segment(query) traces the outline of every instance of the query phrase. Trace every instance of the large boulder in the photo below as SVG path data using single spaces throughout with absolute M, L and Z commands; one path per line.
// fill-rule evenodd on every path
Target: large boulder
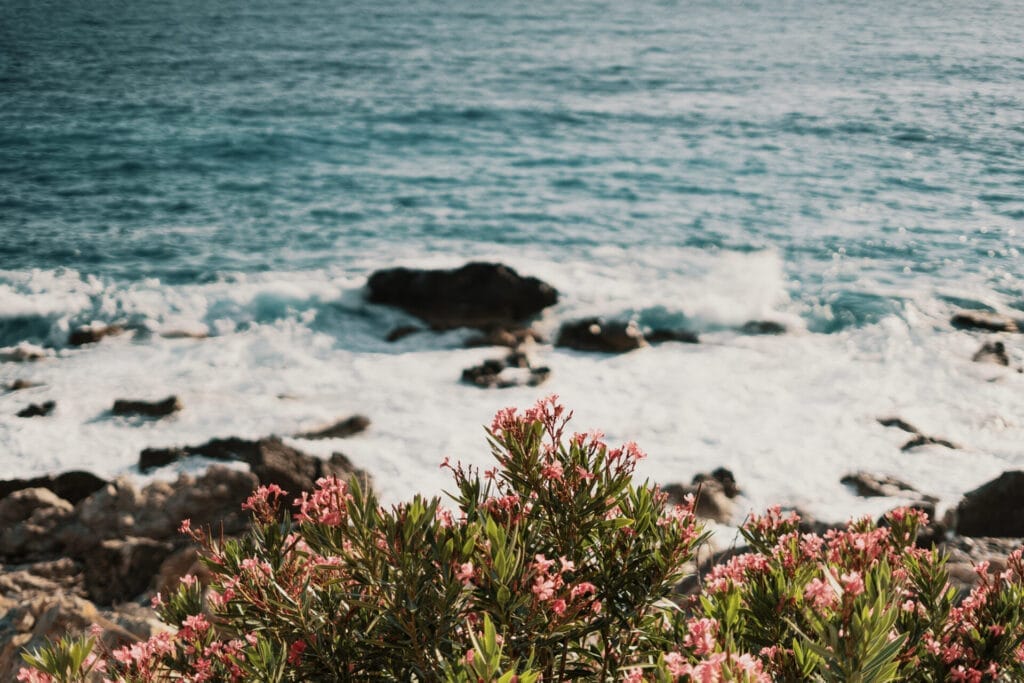
M 557 290 L 535 277 L 524 277 L 502 264 L 473 262 L 453 270 L 427 270 L 395 268 L 376 271 L 369 277 L 367 298 L 370 302 L 395 306 L 426 321 L 432 328 L 441 330 L 462 327 L 486 328 L 496 326 L 516 326 L 557 302 Z
M 635 323 L 627 321 L 609 321 L 599 318 L 587 318 L 564 323 L 561 327 L 556 342 L 556 346 L 582 351 L 608 353 L 624 353 L 645 346 L 646 341 L 640 329 Z
M 955 532 L 962 536 L 982 536 L 1024 538 L 1024 471 L 1006 471 L 995 479 L 965 494 L 956 509 Z
M 55 533 L 66 524 L 73 514 L 73 506 L 46 488 L 27 488 L 13 493 L 0 501 L 0 558 L 7 562 L 20 562 L 47 557 L 59 551 L 62 545 Z
M 146 538 L 128 537 L 123 539 L 110 539 L 103 541 L 84 557 L 85 575 L 85 587 L 91 600 L 100 605 L 107 605 L 130 600 L 148 589 L 164 562 L 175 549 L 172 543 Z

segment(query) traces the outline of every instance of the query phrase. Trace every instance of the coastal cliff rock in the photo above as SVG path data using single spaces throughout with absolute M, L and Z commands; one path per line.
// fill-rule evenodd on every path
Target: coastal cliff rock
M 367 282 L 367 297 L 370 302 L 395 306 L 425 321 L 434 329 L 442 330 L 463 327 L 486 328 L 496 326 L 514 327 L 557 302 L 558 294 L 554 288 L 534 277 L 522 277 L 514 270 L 502 264 L 473 262 L 453 270 L 425 270 L 402 268 L 387 269 L 374 272 Z
M 955 533 L 964 536 L 978 536 L 1024 538 L 1024 471 L 1006 471 L 995 479 L 965 494 L 956 509 Z
M 647 345 L 644 335 L 635 323 L 628 321 L 609 321 L 594 317 L 564 323 L 561 327 L 556 342 L 556 346 L 582 351 L 608 353 L 622 353 L 634 350 Z

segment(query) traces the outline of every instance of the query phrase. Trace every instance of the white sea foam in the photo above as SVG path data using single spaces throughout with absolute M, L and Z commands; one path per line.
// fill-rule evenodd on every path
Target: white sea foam
M 370 430 L 351 439 L 292 443 L 323 456 L 338 449 L 373 474 L 382 497 L 393 502 L 417 492 L 439 494 L 451 482 L 437 464 L 446 456 L 482 465 L 489 461 L 482 426 L 504 405 L 527 406 L 540 397 L 555 392 L 576 413 L 576 429 L 602 428 L 611 442 L 635 439 L 649 454 L 640 473 L 658 482 L 688 481 L 694 473 L 723 465 L 733 470 L 744 493 L 744 510 L 759 510 L 773 502 L 796 505 L 827 521 L 879 512 L 903 500 L 858 498 L 838 482 L 842 475 L 857 470 L 896 475 L 951 506 L 962 493 L 1008 469 L 1024 466 L 1024 376 L 1010 369 L 970 362 L 979 337 L 943 325 L 949 309 L 927 291 L 908 292 L 904 314 L 829 335 L 800 332 L 776 337 L 745 337 L 727 328 L 753 318 L 796 320 L 781 257 L 772 252 L 710 256 L 696 251 L 626 251 L 604 247 L 573 263 L 556 263 L 531 255 L 496 254 L 525 274 L 539 275 L 563 291 L 562 302 L 543 316 L 540 327 L 551 337 L 561 320 L 587 314 L 631 315 L 656 310 L 707 326 L 700 345 L 666 344 L 618 356 L 583 354 L 540 345 L 533 350 L 534 361 L 553 370 L 544 387 L 485 391 L 457 382 L 462 369 L 500 354 L 496 349 L 459 349 L 464 332 L 413 335 L 394 345 L 381 341 L 388 328 L 409 318 L 398 312 L 365 304 L 361 290 L 366 271 L 270 273 L 202 285 L 168 287 L 152 281 L 101 292 L 75 275 L 53 280 L 54 301 L 69 302 L 64 308 L 39 301 L 39 309 L 74 315 L 136 314 L 156 329 L 203 327 L 216 334 L 202 340 L 123 335 L 30 364 L 0 363 L 0 383 L 26 377 L 45 386 L 0 395 L 0 468 L 13 477 L 84 467 L 105 476 L 131 471 L 142 448 L 200 443 L 215 436 L 289 435 L 359 411 L 372 419 Z M 159 398 L 180 395 L 186 409 L 161 421 L 132 421 L 107 415 L 114 398 Z M 878 416 L 900 415 L 926 432 L 962 444 L 960 451 L 931 446 L 904 453 L 899 449 L 909 435 L 877 424 Z M 28 419 L 12 417 L 27 402 L 58 401 L 54 416 Z M 419 266 L 452 266 L 463 262 L 441 254 L 416 261 Z M 74 310 L 83 300 L 67 294 L 83 289 L 89 302 Z M 1010 344 L 1019 366 L 1021 352 Z

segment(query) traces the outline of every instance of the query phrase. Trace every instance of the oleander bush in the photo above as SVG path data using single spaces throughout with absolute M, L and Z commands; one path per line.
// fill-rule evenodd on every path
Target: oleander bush
M 949 585 L 944 556 L 913 544 L 926 516 L 908 508 L 889 513 L 881 526 L 862 519 L 823 536 L 798 533 L 798 518 L 774 508 L 741 528 L 748 549 L 702 577 L 700 594 L 688 598 L 675 592 L 707 535 L 693 513 L 694 501 L 672 506 L 658 488 L 632 480 L 641 452 L 634 443 L 609 449 L 598 432 L 566 434 L 570 414 L 552 396 L 521 414 L 512 408 L 499 412 L 487 433 L 496 467 L 485 470 L 444 462 L 454 477 L 453 510 L 434 497 L 385 508 L 359 484 L 322 478 L 315 491 L 293 498 L 276 486 L 261 487 L 243 506 L 252 512 L 251 531 L 241 539 L 224 539 L 184 522 L 181 528 L 198 542 L 214 579 L 206 589 L 188 575 L 173 595 L 154 598 L 161 618 L 177 630 L 109 652 L 95 638 L 66 639 L 25 656 L 20 681 L 520 681 L 871 681 L 1024 680 L 1024 563 L 1019 550 L 1010 556 L 1006 570 L 994 575 L 982 564 L 979 585 L 962 601 Z

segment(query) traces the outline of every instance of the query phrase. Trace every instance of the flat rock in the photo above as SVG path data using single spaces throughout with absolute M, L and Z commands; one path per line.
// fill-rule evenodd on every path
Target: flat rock
M 362 415 L 354 415 L 347 418 L 342 419 L 330 425 L 320 428 L 297 434 L 293 438 L 309 439 L 314 440 L 336 438 L 346 438 L 365 431 L 370 426 L 370 419 Z
M 429 270 L 394 268 L 374 272 L 367 282 L 367 297 L 370 302 L 395 306 L 427 322 L 432 328 L 441 330 L 462 327 L 486 328 L 496 326 L 516 326 L 557 302 L 558 294 L 554 288 L 534 277 L 522 277 L 514 270 L 502 264 L 473 262 L 453 270 Z
M 594 317 L 564 323 L 561 327 L 556 342 L 556 346 L 582 351 L 609 353 L 623 353 L 646 346 L 647 342 L 638 326 L 630 321 L 609 321 Z
M 1005 315 L 984 311 L 963 310 L 953 315 L 950 321 L 951 325 L 958 329 L 974 329 L 998 332 L 1021 332 L 1021 322 Z
M 17 379 L 7 386 L 7 390 L 12 392 L 41 386 L 41 384 L 22 379 Z
M 1024 471 L 1004 471 L 1000 476 L 965 494 L 956 509 L 955 532 L 962 536 L 978 536 L 1024 538 Z
M 116 399 L 111 409 L 112 414 L 118 416 L 140 416 L 154 418 L 164 417 L 181 410 L 183 406 L 178 397 L 173 395 L 158 401 L 152 401 Z
M 42 417 L 50 415 L 56 408 L 56 404 L 53 400 L 37 404 L 31 404 L 19 411 L 16 415 L 21 418 L 25 418 Z

